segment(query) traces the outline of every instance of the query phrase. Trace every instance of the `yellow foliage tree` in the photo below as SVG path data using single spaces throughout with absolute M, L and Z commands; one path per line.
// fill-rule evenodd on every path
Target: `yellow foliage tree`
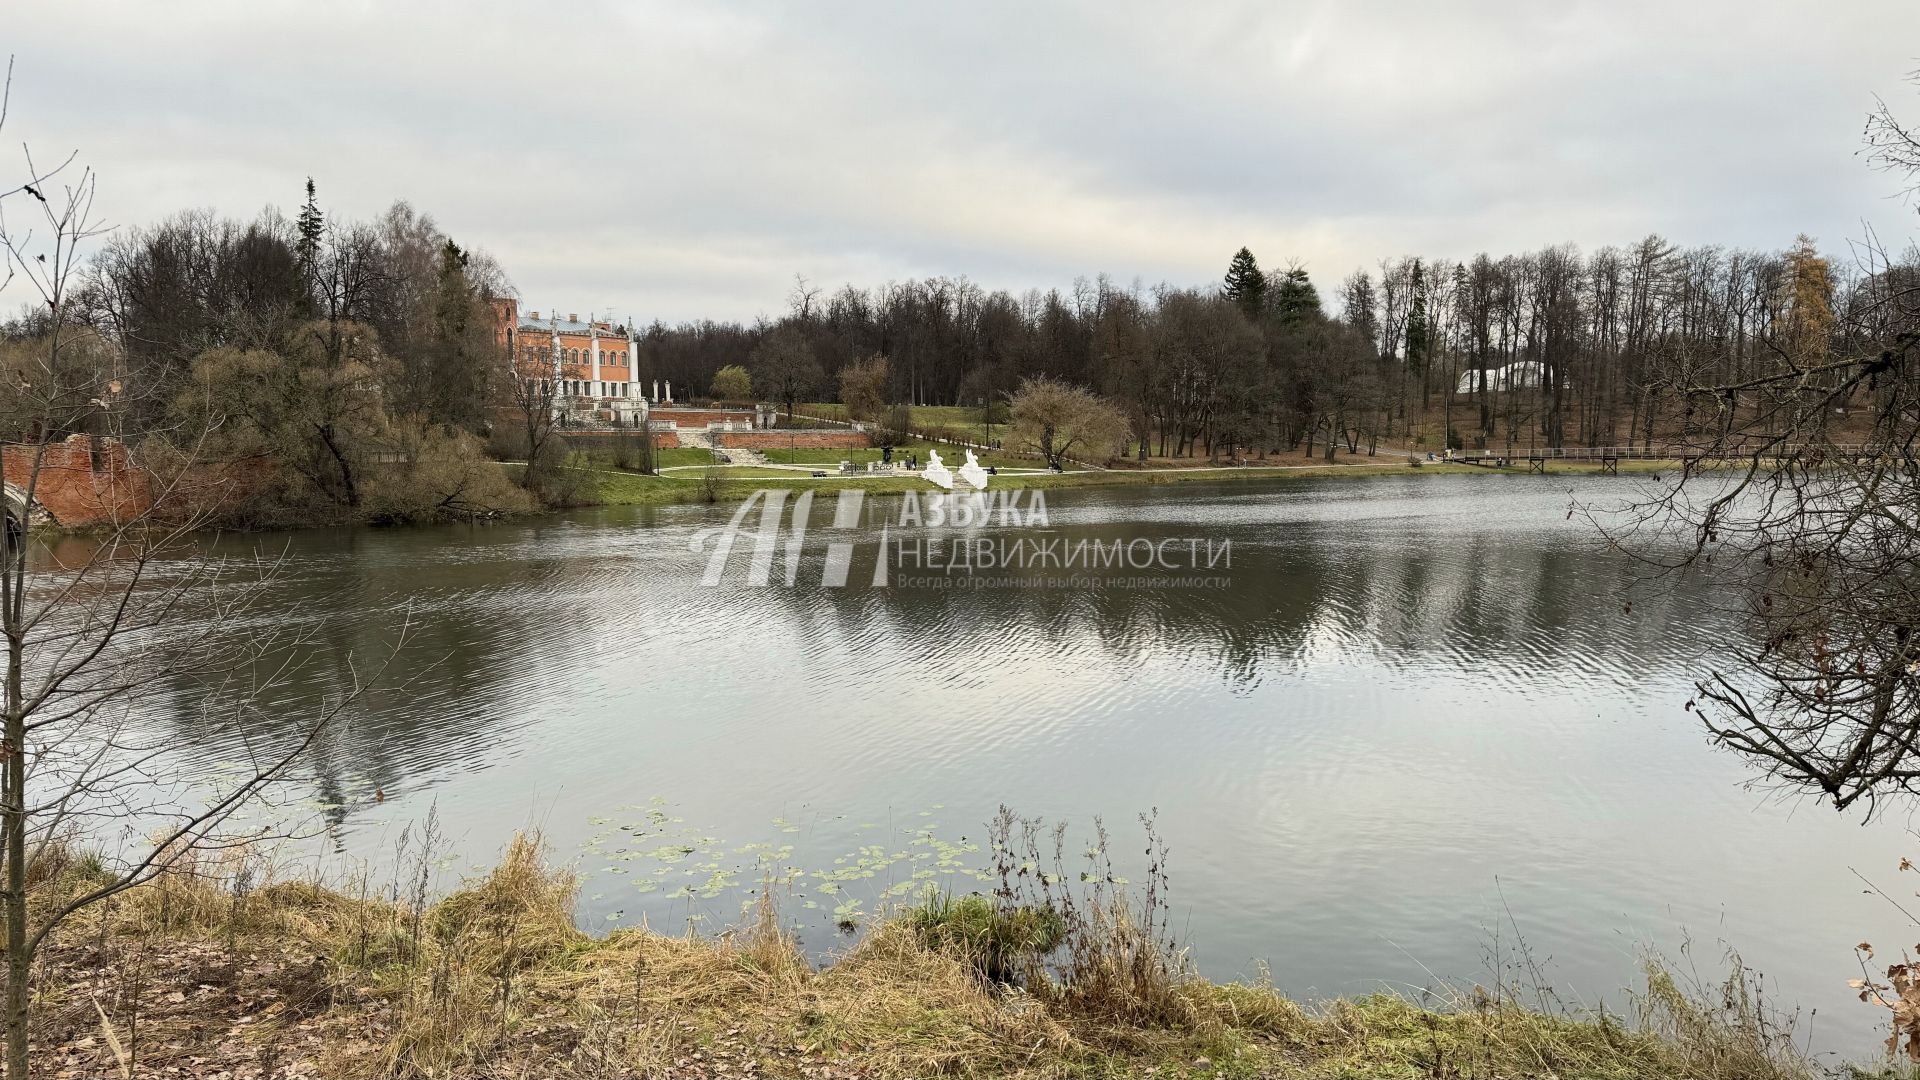
M 1797 236 L 1794 246 L 1786 253 L 1784 343 L 1794 357 L 1807 361 L 1823 360 L 1829 352 L 1835 317 L 1832 306 L 1834 288 L 1830 261 L 1818 252 L 1814 239 L 1803 233 Z

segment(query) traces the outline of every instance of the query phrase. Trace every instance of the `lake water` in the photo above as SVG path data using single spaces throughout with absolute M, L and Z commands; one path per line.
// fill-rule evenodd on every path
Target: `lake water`
M 1231 541 L 1227 588 L 871 587 L 864 545 L 847 588 L 819 587 L 823 543 L 808 546 L 794 585 L 748 586 L 744 541 L 718 586 L 701 585 L 711 552 L 689 549 L 699 530 L 726 522 L 731 507 L 616 508 L 472 528 L 319 532 L 223 541 L 231 549 L 286 549 L 271 619 L 315 623 L 325 650 L 286 693 L 288 735 L 315 696 L 341 685 L 349 654 L 365 669 L 407 620 L 409 644 L 374 692 L 312 759 L 333 849 L 378 863 L 402 826 L 436 809 L 465 866 L 488 861 L 515 829 L 535 825 L 588 875 L 580 918 L 585 926 L 727 924 L 766 865 L 797 867 L 784 907 L 815 951 L 836 948 L 835 913 L 865 913 L 930 881 L 972 888 L 954 873 L 999 805 L 1072 824 L 1076 844 L 1104 817 L 1124 865 L 1139 853 L 1137 814 L 1154 807 L 1169 845 L 1175 921 L 1206 975 L 1223 980 L 1268 970 L 1279 986 L 1308 997 L 1489 980 L 1496 934 L 1509 949 L 1518 930 L 1563 998 L 1622 1007 L 1643 944 L 1674 950 L 1687 938 L 1702 972 L 1718 972 L 1728 945 L 1768 976 L 1779 999 L 1808 1008 L 1817 1045 L 1865 1055 L 1877 1015 L 1845 989 L 1856 941 L 1896 946 L 1910 930 L 1848 871 L 1856 867 L 1900 896 L 1894 865 L 1912 850 L 1905 818 L 1870 822 L 1745 787 L 1748 765 L 1710 746 L 1684 708 L 1691 671 L 1734 632 L 1698 583 L 1672 580 L 1623 602 L 1633 567 L 1601 549 L 1568 502 L 1626 496 L 1633 478 L 1418 476 L 1050 492 L 1045 523 L 996 523 L 976 536 Z M 233 747 L 199 743 L 191 768 L 231 756 Z

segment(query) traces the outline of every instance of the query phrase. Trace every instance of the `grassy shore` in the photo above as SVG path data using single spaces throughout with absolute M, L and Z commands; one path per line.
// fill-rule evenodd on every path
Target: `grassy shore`
M 993 489 L 1047 489 L 1155 485 L 1198 482 L 1254 484 L 1358 476 L 1407 475 L 1425 476 L 1470 474 L 1490 477 L 1530 475 L 1524 466 L 1502 470 L 1457 464 L 1426 463 L 1415 469 L 1403 461 L 1353 465 L 1300 462 L 1292 465 L 1207 469 L 1069 471 L 1061 474 L 1038 472 L 998 475 L 992 482 Z M 836 490 L 852 486 L 875 494 L 935 490 L 926 480 L 911 476 L 845 477 L 834 475 L 817 479 L 800 472 L 749 467 L 717 467 L 719 480 L 714 496 L 717 501 L 737 501 L 760 489 Z M 652 505 L 708 502 L 706 469 L 686 469 L 654 477 L 600 466 L 593 471 L 598 493 L 592 502 L 599 505 Z M 1678 468 L 1678 462 L 1621 462 L 1621 473 L 1655 473 Z M 1557 463 L 1549 467 L 1548 476 L 1600 474 L 1599 465 Z
M 1700 1080 L 1801 1080 L 1815 1073 L 1765 1018 L 1739 979 L 1698 998 L 1654 968 L 1632 1015 L 1530 1010 L 1514 994 L 1471 988 L 1432 1008 L 1390 994 L 1302 1003 L 1264 985 L 1210 983 L 1191 970 L 1180 950 L 1152 933 L 1153 915 L 1124 896 L 1060 914 L 981 897 L 935 897 L 877 920 L 823 966 L 809 963 L 782 924 L 774 890 L 762 890 L 756 918 L 717 937 L 670 936 L 634 928 L 595 939 L 574 927 L 575 876 L 544 864 L 537 841 L 517 837 L 498 867 L 432 904 L 411 886 L 328 888 L 308 881 L 280 881 L 237 858 L 168 875 L 85 912 L 41 954 L 32 1009 L 35 1076 L 589 1077 L 1072 1077 L 1119 1076 L 1696 1078 Z M 44 876 L 39 903 L 73 894 L 98 876 L 78 857 Z

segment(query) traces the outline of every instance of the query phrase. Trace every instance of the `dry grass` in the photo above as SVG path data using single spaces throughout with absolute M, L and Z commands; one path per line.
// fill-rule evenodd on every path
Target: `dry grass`
M 595 940 L 573 927 L 574 875 L 544 865 L 538 837 L 517 837 L 494 871 L 428 906 L 281 880 L 239 862 L 169 876 L 86 916 L 46 956 L 35 1006 L 36 1060 L 48 1075 L 116 1075 L 115 1043 L 135 1058 L 136 1075 L 312 1075 L 336 1077 L 937 1076 L 1253 1075 L 1295 1077 L 1671 1077 L 1704 1080 L 1795 1080 L 1812 1075 L 1739 980 L 1710 995 L 1690 993 L 1655 969 L 1637 1017 L 1545 1015 L 1475 991 L 1438 1010 L 1386 995 L 1306 1006 L 1265 985 L 1208 983 L 1194 974 L 1148 905 L 1113 887 L 1076 898 L 1070 939 L 1013 985 L 989 981 L 963 940 L 934 942 L 907 912 L 881 921 L 845 954 L 816 970 L 781 925 L 772 881 L 749 923 L 717 938 L 670 937 L 635 928 Z

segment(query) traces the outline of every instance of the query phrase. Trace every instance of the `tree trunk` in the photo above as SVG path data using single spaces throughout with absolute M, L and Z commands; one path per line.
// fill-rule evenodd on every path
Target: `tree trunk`
M 0 832 L 4 833 L 6 869 L 4 890 L 7 960 L 6 1034 L 6 1080 L 26 1080 L 28 1073 L 28 1037 L 27 1018 L 30 960 L 27 950 L 27 923 L 24 766 L 25 719 L 22 711 L 23 691 L 22 640 L 9 633 L 6 685 L 5 745 L 1 750 L 5 794 L 0 799 Z M 9 564 L 24 556 L 18 551 L 10 551 Z M 14 623 L 13 612 L 8 611 L 8 624 Z
M 359 495 L 351 464 L 336 439 L 331 425 L 325 425 L 319 431 L 323 444 L 338 466 L 343 497 L 347 506 L 354 508 L 359 507 Z

